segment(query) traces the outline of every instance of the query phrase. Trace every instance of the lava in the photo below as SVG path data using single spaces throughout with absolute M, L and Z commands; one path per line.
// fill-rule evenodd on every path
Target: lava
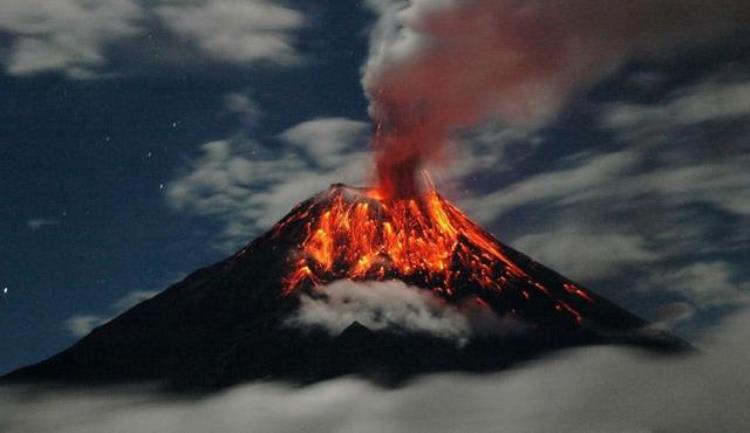
M 298 290 L 318 287 L 339 279 L 358 281 L 399 279 L 415 286 L 429 289 L 444 298 L 456 300 L 473 298 L 491 304 L 496 311 L 500 295 L 507 300 L 507 295 L 526 301 L 543 298 L 549 306 L 568 315 L 578 324 L 583 316 L 573 304 L 595 302 L 591 295 L 573 283 L 566 282 L 552 294 L 547 286 L 516 263 L 503 249 L 501 244 L 435 191 L 434 187 L 417 197 L 391 197 L 376 189 L 358 189 L 340 186 L 320 198 L 304 203 L 276 226 L 274 231 L 279 233 L 296 221 L 302 228 L 301 241 L 290 258 L 289 272 L 283 283 L 283 295 L 287 296 Z M 559 294 L 564 292 L 566 299 L 560 299 Z

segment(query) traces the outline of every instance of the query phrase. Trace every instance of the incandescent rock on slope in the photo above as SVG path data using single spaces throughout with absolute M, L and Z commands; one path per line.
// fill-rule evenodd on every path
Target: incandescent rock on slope
M 284 379 L 306 383 L 346 374 L 362 374 L 390 384 L 421 373 L 452 370 L 479 371 L 498 369 L 547 351 L 574 345 L 608 343 L 634 344 L 665 350 L 682 350 L 689 346 L 672 336 L 642 331 L 646 322 L 495 240 L 433 190 L 418 200 L 390 200 L 378 197 L 375 191 L 334 185 L 330 189 L 297 206 L 271 230 L 233 256 L 221 262 L 199 270 L 153 298 L 138 305 L 100 327 L 68 349 L 40 363 L 20 369 L 4 377 L 3 381 L 59 381 L 81 383 L 103 383 L 145 381 L 165 381 L 172 386 L 187 388 L 214 388 L 256 379 Z M 339 335 L 330 336 L 325 330 L 292 328 L 283 324 L 300 306 L 300 294 L 325 298 L 325 283 L 346 278 L 354 280 L 402 280 L 416 289 L 428 290 L 453 307 L 470 301 L 501 317 L 511 316 L 529 325 L 527 333 L 514 335 L 482 334 L 463 342 L 397 329 L 374 331 L 355 321 Z

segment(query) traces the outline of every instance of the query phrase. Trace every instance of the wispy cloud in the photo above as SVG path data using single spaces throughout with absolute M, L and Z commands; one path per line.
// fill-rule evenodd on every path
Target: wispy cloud
M 169 183 L 167 196 L 168 204 L 177 211 L 213 219 L 221 223 L 223 228 L 216 241 L 216 247 L 223 251 L 232 252 L 261 232 L 269 228 L 297 203 L 322 190 L 332 183 L 339 182 L 362 183 L 368 172 L 369 154 L 365 149 L 366 132 L 369 127 L 367 123 L 341 118 L 320 118 L 298 124 L 280 134 L 280 139 L 287 144 L 281 150 L 239 138 L 211 142 L 201 145 L 201 154 L 180 170 L 177 176 Z
M 156 14 L 160 17 L 165 26 L 181 37 L 193 42 L 207 54 L 221 60 L 243 63 L 263 60 L 274 63 L 285 64 L 293 63 L 300 60 L 300 55 L 292 45 L 293 33 L 304 24 L 304 18 L 301 13 L 269 0 L 208 0 L 198 3 L 180 2 L 167 4 L 156 8 Z
M 328 331 L 333 335 L 338 335 L 347 327 L 356 321 L 372 330 L 380 330 L 386 328 L 428 334 L 458 340 L 470 338 L 471 330 L 468 318 L 453 307 L 446 304 L 430 293 L 397 281 L 360 283 L 343 280 L 328 285 L 320 289 L 324 296 L 313 297 L 306 295 L 302 295 L 300 307 L 286 322 L 288 326 L 307 327 L 320 327 Z
M 633 266 L 649 266 L 658 259 L 658 255 L 649 249 L 643 237 L 636 233 L 617 233 L 610 230 L 598 232 L 580 227 L 567 226 L 555 228 L 552 231 L 525 235 L 513 241 L 514 246 L 543 263 L 564 271 L 566 275 L 576 279 L 593 280 L 607 276 Z
M 10 44 L 2 63 L 5 72 L 11 75 L 24 76 L 45 72 L 61 72 L 71 78 L 93 78 L 107 76 L 114 72 L 108 65 L 116 56 L 114 47 L 128 55 L 116 58 L 127 69 L 136 69 L 142 65 L 132 64 L 132 59 L 160 64 L 184 63 L 196 56 L 219 62 L 244 65 L 264 62 L 281 65 L 293 64 L 302 57 L 294 45 L 294 34 L 306 21 L 299 11 L 269 0 L 184 0 L 143 2 L 134 0 L 99 0 L 94 2 L 83 0 L 6 0 L 0 3 L 0 32 L 9 38 Z M 151 50 L 162 49 L 166 55 L 154 56 Z
M 92 2 L 77 0 L 42 0 L 33 2 L 22 0 L 7 0 L 0 3 L 0 31 L 11 37 L 11 45 L 3 64 L 6 72 L 12 75 L 25 75 L 48 71 L 64 71 L 69 77 L 80 78 L 88 77 L 106 61 L 104 53 L 107 45 L 119 39 L 133 37 L 141 32 L 138 21 L 143 15 L 143 11 L 139 3 L 132 0 L 107 0 Z
M 372 330 L 386 329 L 431 335 L 454 340 L 458 346 L 475 336 L 483 334 L 508 335 L 528 332 L 528 324 L 510 316 L 498 317 L 473 301 L 467 300 L 458 306 L 447 304 L 429 291 L 410 286 L 400 281 L 382 281 L 357 282 L 346 280 L 340 280 L 319 288 L 317 296 L 301 295 L 299 308 L 284 322 L 286 326 L 305 328 L 321 328 L 333 335 L 338 335 L 355 321 Z
M 653 290 L 655 286 L 664 290 L 686 295 L 694 304 L 704 308 L 728 306 L 745 305 L 750 302 L 750 281 L 739 281 L 734 270 L 728 263 L 716 260 L 716 261 L 692 263 L 676 269 L 654 276 L 643 282 L 640 290 Z
M 49 227 L 56 226 L 61 224 L 60 220 L 55 219 L 43 218 L 37 218 L 26 221 L 26 224 L 31 230 L 36 231 Z
M 544 263 L 586 283 L 596 280 L 636 293 L 674 298 L 686 303 L 697 311 L 693 319 L 701 321 L 703 311 L 740 305 L 745 302 L 750 275 L 745 272 L 741 257 L 748 251 L 750 232 L 744 222 L 750 214 L 749 129 L 745 126 L 750 116 L 750 94 L 741 69 L 731 74 L 711 75 L 675 90 L 660 103 L 640 103 L 611 101 L 600 104 L 600 131 L 612 136 L 605 146 L 594 144 L 583 150 L 534 165 L 522 160 L 517 164 L 504 164 L 501 170 L 477 170 L 474 174 L 500 173 L 511 182 L 464 200 L 465 208 L 476 218 L 509 234 L 505 240 Z M 532 160 L 550 151 L 554 143 L 531 144 L 527 144 Z
M 588 153 L 580 154 L 568 161 L 564 161 L 557 167 L 538 174 L 529 176 L 501 189 L 465 201 L 468 208 L 475 217 L 485 222 L 489 222 L 512 210 L 528 205 L 550 203 L 563 203 L 574 200 L 576 196 L 589 194 L 593 191 L 606 191 L 605 185 L 610 185 L 627 176 L 637 161 L 637 155 L 629 151 L 592 155 Z
M 105 323 L 111 319 L 111 317 L 107 317 L 88 314 L 81 314 L 72 316 L 65 320 L 64 325 L 67 330 L 75 337 L 82 337 L 90 333 L 95 328 Z
M 95 328 L 109 321 L 123 312 L 143 301 L 149 299 L 159 293 L 158 291 L 145 291 L 140 290 L 130 292 L 113 302 L 110 308 L 110 313 L 106 315 L 88 314 L 77 314 L 72 316 L 65 320 L 64 325 L 67 330 L 75 337 L 82 337 L 88 334 Z
M 711 122 L 741 120 L 750 117 L 750 81 L 742 80 L 722 80 L 718 77 L 713 77 L 695 85 L 680 89 L 663 101 L 653 104 L 622 102 L 612 103 L 606 106 L 602 118 L 602 125 L 617 132 L 621 138 L 628 139 L 632 137 L 654 136 L 658 133 L 668 132 L 676 128 Z

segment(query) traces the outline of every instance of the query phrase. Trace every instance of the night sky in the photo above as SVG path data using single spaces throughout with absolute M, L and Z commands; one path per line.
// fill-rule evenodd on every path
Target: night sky
M 368 57 L 369 31 L 377 15 L 362 2 L 332 1 L 243 2 L 224 0 L 193 2 L 106 0 L 95 6 L 71 0 L 37 6 L 25 0 L 4 0 L 0 5 L 0 259 L 0 373 L 40 360 L 65 348 L 103 322 L 203 266 L 221 260 L 264 231 L 295 204 L 334 182 L 367 183 L 371 178 L 368 102 L 361 85 L 362 67 Z M 532 128 L 511 128 L 497 120 L 460 132 L 445 164 L 430 167 L 441 191 L 502 240 L 632 311 L 688 338 L 711 326 L 746 302 L 750 281 L 750 39 L 742 34 L 660 59 L 633 58 L 571 98 L 557 115 Z

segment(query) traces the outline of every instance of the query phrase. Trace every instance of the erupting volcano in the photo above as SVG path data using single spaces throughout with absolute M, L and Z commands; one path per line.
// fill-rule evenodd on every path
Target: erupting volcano
M 362 374 L 390 384 L 418 374 L 437 371 L 483 371 L 499 369 L 547 351 L 575 345 L 609 343 L 632 344 L 667 350 L 685 349 L 687 344 L 666 334 L 644 329 L 644 321 L 496 240 L 438 193 L 428 181 L 418 195 L 391 196 L 376 188 L 356 188 L 338 184 L 298 205 L 273 228 L 228 259 L 198 271 L 153 298 L 138 305 L 100 327 L 68 349 L 43 362 L 12 372 L 4 380 L 27 381 L 119 382 L 124 381 L 165 380 L 173 386 L 205 388 L 229 385 L 248 380 L 281 379 L 310 382 L 346 374 Z M 355 320 L 336 335 L 314 324 L 305 327 L 291 326 L 289 319 L 304 308 L 304 299 L 327 300 L 327 284 L 341 280 L 362 281 L 401 281 L 414 293 L 427 294 L 454 316 L 465 314 L 467 304 L 495 318 L 524 323 L 524 332 L 509 334 L 495 328 L 460 341 L 426 331 L 400 328 L 370 329 Z M 387 316 L 389 311 L 376 311 L 374 315 Z
M 610 328 L 632 328 L 645 324 L 640 320 L 619 311 L 614 315 L 610 304 L 606 315 L 597 313 L 603 300 L 569 280 L 556 275 L 499 242 L 473 222 L 456 207 L 439 195 L 425 174 L 427 191 L 419 196 L 394 198 L 384 196 L 379 189 L 366 189 L 335 185 L 328 191 L 298 206 L 272 230 L 273 236 L 284 236 L 289 227 L 302 228 L 302 240 L 290 257 L 291 265 L 283 284 L 283 295 L 288 296 L 299 290 L 308 290 L 340 279 L 361 280 L 401 280 L 413 286 L 430 290 L 435 294 L 456 304 L 471 298 L 501 315 L 510 314 L 520 319 L 563 326 L 580 326 L 585 319 L 592 319 Z

